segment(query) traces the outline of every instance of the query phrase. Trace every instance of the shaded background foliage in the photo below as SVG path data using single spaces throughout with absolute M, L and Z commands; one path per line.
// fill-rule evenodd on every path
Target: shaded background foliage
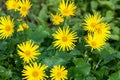
M 24 20 L 28 23 L 30 27 L 26 34 L 22 33 L 15 33 L 12 38 L 13 39 L 10 38 L 6 40 L 0 40 L 0 80 L 21 80 L 22 76 L 21 77 L 21 72 L 23 68 L 23 62 L 19 57 L 17 54 L 17 44 L 23 41 L 29 40 L 30 39 L 34 40 L 36 44 L 40 45 L 40 50 L 41 54 L 38 58 L 37 62 L 40 62 L 49 66 L 48 72 L 54 65 L 59 65 L 57 64 L 64 65 L 68 70 L 68 80 L 120 80 L 120 28 L 120 0 L 72 0 L 70 1 L 74 1 L 76 6 L 77 6 L 76 14 L 75 16 L 68 19 L 67 23 L 71 26 L 72 30 L 77 31 L 79 38 L 79 39 L 74 50 L 67 52 L 63 52 L 59 51 L 54 48 L 53 49 L 52 43 L 53 39 L 51 35 L 56 29 L 57 26 L 54 26 L 51 21 L 51 17 L 50 14 L 52 13 L 56 13 L 58 10 L 58 5 L 60 1 L 61 0 L 31 0 L 32 6 L 32 7 L 28 15 Z M 111 28 L 111 36 L 104 48 L 100 51 L 95 50 L 92 52 L 90 52 L 90 48 L 89 47 L 85 47 L 84 37 L 87 33 L 83 31 L 83 20 L 85 15 L 89 13 L 93 13 L 97 11 L 100 12 L 102 16 L 106 17 L 102 20 L 105 21 L 109 23 Z M 0 16 L 9 15 L 13 16 L 17 18 L 19 16 L 18 14 L 13 12 L 14 11 L 7 11 L 5 5 L 5 0 L 0 0 Z M 20 24 L 14 19 L 15 23 L 15 25 L 16 25 Z M 26 38 L 24 36 L 25 34 Z

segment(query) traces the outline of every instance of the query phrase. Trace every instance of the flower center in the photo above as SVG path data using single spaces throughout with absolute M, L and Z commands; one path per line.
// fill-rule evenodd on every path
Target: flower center
M 28 50 L 25 51 L 26 56 L 30 56 L 31 52 Z
M 59 17 L 57 16 L 54 18 L 57 23 L 59 21 Z
M 39 74 L 37 71 L 33 71 L 32 74 L 33 77 L 37 77 Z
M 12 7 L 16 7 L 16 6 L 13 2 Z
M 91 43 L 92 47 L 96 47 L 96 45 L 97 45 L 95 41 L 94 41 L 92 42 Z
M 63 42 L 66 42 L 68 40 L 66 36 L 63 36 L 62 39 Z
M 5 28 L 6 31 L 10 31 L 11 29 L 11 28 L 8 24 Z
M 61 74 L 58 70 L 57 75 L 59 78 L 61 75 Z
M 27 11 L 27 9 L 24 5 L 22 8 L 22 11 Z
M 68 15 L 69 13 L 69 11 L 66 7 L 63 11 L 65 15 Z
M 90 26 L 94 28 L 96 25 L 96 23 L 92 22 Z

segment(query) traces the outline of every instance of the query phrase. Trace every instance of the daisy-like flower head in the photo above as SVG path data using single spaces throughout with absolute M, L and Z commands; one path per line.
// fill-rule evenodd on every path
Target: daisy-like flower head
M 59 31 L 55 31 L 57 32 L 51 35 L 56 39 L 53 43 L 54 45 L 54 47 L 59 48 L 61 48 L 59 49 L 63 51 L 67 50 L 68 51 L 74 49 L 75 45 L 74 42 L 78 41 L 75 39 L 79 38 L 77 37 L 77 33 L 72 31 L 73 32 L 70 32 L 70 28 L 68 26 L 67 28 L 63 28 L 63 31 L 60 27 L 58 30 Z
M 19 27 L 17 31 L 17 32 L 22 31 L 25 29 L 28 29 L 29 27 L 26 23 L 22 23 L 24 24 L 19 25 Z
M 89 33 L 88 34 L 87 38 L 86 36 L 85 38 L 87 45 L 85 46 L 90 46 L 91 47 L 91 51 L 93 51 L 93 49 L 97 49 L 98 50 L 102 49 L 105 44 L 105 42 L 99 35 L 95 34 L 91 35 L 93 34 Z
M 20 7 L 19 12 L 20 10 L 20 14 L 24 17 L 28 14 L 28 12 L 32 5 L 31 4 L 29 0 L 21 0 L 19 3 Z
M 24 62 L 28 63 L 31 62 L 37 58 L 36 56 L 38 56 L 40 54 L 38 49 L 39 47 L 39 46 L 34 44 L 34 42 L 30 40 L 31 41 L 27 41 L 22 43 L 18 45 L 17 45 L 19 49 L 18 50 L 18 56 L 19 54 L 20 58 L 23 58 Z
M 97 13 L 94 13 L 94 15 L 90 15 L 90 14 L 86 16 L 84 21 L 86 22 L 84 22 L 85 26 L 84 30 L 86 30 L 90 32 L 94 32 L 96 28 L 97 25 L 101 22 L 103 18 L 101 17 L 102 16 Z
M 64 66 L 57 65 L 59 66 L 55 66 L 50 70 L 51 74 L 51 75 L 49 76 L 53 78 L 50 80 L 63 80 L 67 79 L 67 75 L 68 71 L 66 70 Z
M 64 21 L 63 15 L 62 17 L 61 15 L 57 13 L 56 15 L 51 14 L 52 16 L 52 20 L 54 25 L 58 25 L 62 22 Z
M 19 0 L 7 0 L 6 3 L 5 3 L 8 10 L 12 10 L 12 9 L 16 11 L 17 9 L 18 11 L 19 5 Z
M 32 66 L 31 64 L 29 65 L 25 65 L 23 70 L 22 73 L 23 73 L 22 76 L 24 76 L 23 80 L 47 80 L 44 78 L 48 77 L 45 73 L 45 69 L 48 67 L 45 65 L 37 64 L 35 61 Z
M 101 39 L 105 40 L 106 41 L 110 36 L 110 28 L 108 24 L 106 23 L 101 23 L 97 25 L 95 31 L 94 30 L 94 35 L 99 35 Z
M 8 38 L 8 37 L 12 36 L 12 35 L 14 31 L 14 25 L 13 18 L 11 21 L 10 16 L 6 16 L 8 17 L 0 17 L 0 39 Z
M 59 9 L 62 15 L 65 16 L 74 16 L 75 15 L 75 11 L 77 7 L 74 5 L 74 2 L 67 2 L 70 0 L 62 0 L 60 4 L 59 5 Z M 66 2 L 65 3 L 65 1 L 66 1 Z

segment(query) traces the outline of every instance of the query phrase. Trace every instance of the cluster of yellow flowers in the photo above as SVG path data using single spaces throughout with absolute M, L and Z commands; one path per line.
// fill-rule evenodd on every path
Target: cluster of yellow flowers
M 1 16 L 0 19 L 0 39 L 7 39 L 7 38 L 12 36 L 14 32 L 14 27 L 15 27 L 14 23 L 14 19 L 11 19 L 10 16 Z M 22 31 L 25 29 L 28 29 L 30 27 L 24 22 L 21 24 L 20 24 L 17 30 L 17 32 Z
M 1 16 L 0 19 L 0 39 L 5 39 L 9 37 L 11 37 L 14 32 L 14 27 L 15 27 L 14 23 L 14 19 L 11 19 L 10 16 Z M 21 14 L 21 15 L 25 17 L 27 14 L 31 6 L 30 1 L 28 0 L 7 0 L 6 2 L 6 6 L 8 10 L 14 10 L 14 11 L 18 10 Z M 24 22 L 21 24 L 20 24 L 18 29 L 17 32 L 22 31 L 25 29 L 28 29 L 30 27 Z
M 59 48 L 61 48 L 59 49 L 63 51 L 68 50 L 66 51 L 73 50 L 75 46 L 75 44 L 73 43 L 77 42 L 78 36 L 77 38 L 77 33 L 73 31 L 70 31 L 70 29 L 68 25 L 66 28 L 64 26 L 63 29 L 59 28 L 56 32 L 57 33 L 53 33 L 52 36 L 56 39 L 53 43 L 54 47 Z M 70 2 L 67 0 L 62 0 L 59 5 L 58 11 L 59 10 L 60 11 L 59 15 L 58 13 L 55 15 L 52 14 L 52 20 L 54 25 L 58 25 L 65 20 L 64 19 L 63 17 L 72 16 L 76 15 L 75 14 L 75 11 L 77 7 L 74 5 L 74 2 Z
M 34 61 L 38 58 L 36 57 L 41 54 L 38 49 L 39 49 L 39 45 L 35 45 L 33 41 L 31 40 L 28 41 L 24 42 L 17 45 L 18 49 L 17 52 L 21 59 L 22 58 L 24 62 L 25 63 L 29 65 L 24 65 L 24 68 L 22 72 L 24 77 L 23 79 L 32 80 L 46 80 L 48 77 L 45 72 L 48 66 L 39 64 L 38 63 Z M 110 28 L 108 24 L 109 23 L 102 22 L 103 17 L 101 17 L 98 13 L 94 13 L 94 15 L 87 15 L 85 18 L 84 23 L 85 25 L 84 30 L 88 31 L 88 35 L 85 38 L 86 43 L 87 41 L 87 46 L 91 46 L 91 52 L 93 49 L 97 49 L 99 50 L 104 46 L 107 40 L 110 36 Z M 66 51 L 73 50 L 75 46 L 75 42 L 77 42 L 78 36 L 77 37 L 77 32 L 71 31 L 69 26 L 65 26 L 67 27 L 63 27 L 63 29 L 59 27 L 57 31 L 51 35 L 55 38 L 55 41 L 53 43 L 54 47 L 58 48 L 63 51 Z M 70 16 L 74 16 L 75 15 L 75 11 L 77 7 L 74 4 L 74 2 L 70 2 L 69 0 L 62 0 L 59 5 L 58 11 L 59 9 L 60 13 L 56 13 L 55 15 L 51 14 L 53 23 L 54 25 L 58 25 L 64 21 L 64 17 Z M 19 11 L 22 17 L 25 17 L 28 13 L 28 12 L 32 5 L 31 4 L 29 0 L 7 0 L 6 3 L 7 9 L 10 10 Z M 0 39 L 4 39 L 12 36 L 12 35 L 14 31 L 14 27 L 15 27 L 13 19 L 9 18 L 11 17 L 9 16 L 5 17 L 0 17 Z M 53 79 L 51 80 L 63 80 L 67 79 L 67 75 L 68 71 L 66 70 L 64 66 L 56 65 L 58 66 L 54 66 L 50 71 L 51 73 L 50 77 Z M 20 23 L 18 30 L 17 28 L 17 32 L 22 31 L 25 29 L 28 29 L 29 27 L 24 21 L 21 25 Z
M 74 2 L 69 2 L 69 0 L 66 0 L 66 3 L 65 0 L 62 0 L 60 4 L 59 3 L 59 8 L 57 9 L 61 12 L 59 13 L 54 14 L 56 15 L 51 14 L 52 16 L 52 20 L 54 25 L 58 25 L 65 20 L 64 19 L 63 17 L 68 16 L 74 16 L 75 15 L 75 11 L 77 7 L 74 5 Z
M 32 5 L 31 4 L 29 0 L 7 0 L 6 3 L 7 8 L 8 10 L 12 10 L 19 11 L 22 16 L 25 17 L 28 13 L 28 12 Z
M 24 70 L 21 72 L 23 73 L 22 76 L 24 76 L 23 80 L 46 80 L 48 77 L 45 72 L 45 69 L 47 69 L 47 66 L 46 65 L 42 65 L 35 62 L 33 63 L 31 64 L 33 65 L 29 64 L 31 65 L 26 65 L 24 66 Z M 59 66 L 55 66 L 50 70 L 51 74 L 50 76 L 52 79 L 50 80 L 63 80 L 67 79 L 67 75 L 68 71 L 63 67 L 65 66 L 63 66 L 57 65 Z
M 17 45 L 18 48 L 17 52 L 21 59 L 22 58 L 24 62 L 25 63 L 28 65 L 24 65 L 24 67 L 22 73 L 23 79 L 28 80 L 46 80 L 47 77 L 48 79 L 48 77 L 45 72 L 45 70 L 46 70 L 48 66 L 39 64 L 36 61 L 35 63 L 35 59 L 37 59 L 37 57 L 40 53 L 38 49 L 39 49 L 39 46 L 34 44 L 35 43 L 31 40 L 24 42 Z M 19 11 L 22 17 L 25 17 L 28 13 L 28 12 L 32 5 L 31 4 L 29 0 L 7 0 L 6 3 L 7 9 L 10 10 Z M 6 16 L 8 17 L 0 17 L 0 39 L 2 39 L 6 38 L 11 37 L 14 31 L 14 27 L 15 27 L 13 19 L 11 21 L 10 16 Z M 62 66 L 58 65 L 59 66 L 55 66 L 50 70 L 51 74 L 50 77 L 53 79 L 57 80 L 61 80 L 62 78 L 62 80 L 67 79 L 67 73 L 68 71 L 64 68 L 66 67 Z M 17 30 L 17 32 L 21 31 L 25 31 L 24 30 L 29 28 L 29 26 L 24 22 L 21 23 L 23 24 L 20 24 Z
M 24 69 L 22 72 L 23 74 L 21 75 L 25 77 L 22 79 L 33 80 L 46 80 L 47 77 L 48 79 L 48 77 L 45 72 L 45 68 L 46 70 L 48 66 L 39 64 L 36 62 L 35 63 L 35 59 L 37 59 L 37 57 L 40 53 L 38 49 L 39 47 L 39 46 L 34 44 L 34 42 L 30 40 L 31 41 L 27 41 L 22 43 L 18 45 L 17 45 L 19 49 L 18 51 L 17 51 L 20 57 L 21 58 L 23 59 L 25 63 L 29 64 L 30 65 L 26 65 L 25 64 Z M 58 65 L 59 66 L 55 66 L 50 70 L 51 74 L 50 77 L 53 79 L 57 80 L 61 80 L 62 78 L 62 80 L 67 79 L 67 73 L 68 71 L 64 68 L 66 67 L 62 66 Z
M 85 39 L 88 45 L 86 46 L 91 46 L 91 51 L 94 49 L 98 49 L 98 50 L 102 49 L 102 47 L 106 44 L 106 40 L 110 37 L 110 28 L 108 23 L 102 22 L 103 17 L 100 17 L 102 16 L 97 13 L 94 13 L 94 15 L 90 15 L 90 14 L 86 16 L 84 22 L 85 20 L 84 24 L 85 24 L 84 30 L 88 31 L 88 34 L 86 38 L 85 36 Z
M 98 49 L 98 50 L 102 49 L 102 48 L 106 43 L 106 42 L 110 36 L 110 28 L 108 23 L 102 22 L 103 17 L 96 12 L 96 13 L 93 14 L 95 15 L 90 15 L 90 14 L 85 17 L 84 22 L 85 27 L 84 28 L 85 31 L 88 31 L 88 34 L 86 38 L 85 36 L 85 40 L 87 44 L 86 46 L 90 46 L 91 47 L 91 51 L 93 51 L 93 49 Z M 69 27 L 65 28 L 63 26 L 63 31 L 60 27 L 58 30 L 59 31 L 55 31 L 57 32 L 53 34 L 53 37 L 57 40 L 53 42 L 54 46 L 54 47 L 59 48 L 61 48 L 59 49 L 63 51 L 67 50 L 68 51 L 74 49 L 75 45 L 74 43 L 78 41 L 75 39 L 78 39 L 77 34 L 76 32 L 70 32 L 70 31 Z M 76 6 L 75 7 L 74 2 L 70 2 L 67 0 L 61 0 L 63 1 L 59 4 L 59 8 L 58 8 L 61 13 L 62 14 L 58 14 L 58 13 L 55 15 L 52 14 L 52 20 L 54 25 L 58 25 L 65 20 L 64 19 L 63 17 L 68 16 L 73 16 L 75 14 Z

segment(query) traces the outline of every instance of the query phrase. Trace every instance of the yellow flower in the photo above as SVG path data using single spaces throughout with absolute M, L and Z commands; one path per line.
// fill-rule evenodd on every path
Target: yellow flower
M 50 77 L 52 77 L 52 80 L 63 80 L 67 79 L 67 75 L 68 71 L 66 70 L 64 66 L 59 67 L 61 66 L 59 64 L 58 66 L 54 66 L 50 71 L 51 73 Z
M 62 0 L 60 4 L 59 5 L 59 9 L 62 15 L 65 16 L 74 16 L 75 15 L 75 11 L 77 7 L 74 5 L 74 2 L 68 2 L 68 0 L 66 0 L 66 3 L 65 0 Z
M 39 47 L 39 46 L 34 44 L 34 42 L 30 40 L 31 41 L 27 41 L 22 43 L 18 45 L 17 45 L 19 49 L 18 52 L 18 56 L 19 54 L 20 58 L 23 58 L 24 62 L 29 63 L 31 60 L 31 62 L 37 58 L 36 56 L 38 56 L 40 54 L 38 49 Z
M 90 14 L 86 16 L 84 21 L 86 22 L 84 22 L 85 26 L 84 30 L 91 31 L 89 32 L 94 32 L 96 28 L 97 25 L 101 22 L 103 18 L 101 17 L 102 16 L 97 13 L 94 13 L 94 15 L 90 15 Z
M 22 31 L 25 29 L 28 29 L 29 27 L 26 23 L 22 23 L 24 24 L 19 25 L 19 27 L 17 31 L 17 32 Z
M 54 47 L 59 48 L 61 48 L 59 49 L 63 51 L 68 50 L 66 51 L 74 49 L 75 45 L 74 42 L 78 41 L 75 39 L 79 38 L 77 37 L 77 33 L 72 31 L 73 32 L 70 32 L 70 28 L 68 27 L 65 29 L 64 27 L 63 30 L 60 28 L 59 27 L 58 31 L 55 31 L 57 32 L 51 35 L 56 39 L 53 43 L 54 45 Z
M 63 16 L 61 16 L 61 15 L 57 13 L 56 15 L 51 14 L 52 16 L 52 20 L 54 25 L 58 25 L 62 22 L 64 21 Z
M 28 12 L 32 5 L 31 4 L 29 0 L 21 0 L 19 3 L 20 7 L 19 12 L 20 10 L 20 14 L 24 17 L 28 14 Z
M 106 23 L 101 23 L 97 25 L 96 24 L 96 28 L 94 32 L 94 35 L 97 35 L 102 39 L 106 41 L 110 36 L 110 28 L 108 24 Z
M 5 3 L 8 10 L 12 10 L 12 9 L 16 11 L 17 9 L 18 11 L 19 5 L 19 0 L 7 0 L 6 3 Z
M 10 16 L 6 16 L 8 17 L 0 17 L 0 39 L 8 38 L 8 37 L 12 36 L 12 35 L 14 31 L 14 25 L 13 18 L 11 21 Z
M 28 65 L 30 66 L 26 65 L 24 66 L 24 70 L 21 72 L 23 73 L 22 76 L 24 76 L 23 80 L 46 80 L 45 77 L 49 77 L 45 74 L 45 69 L 48 67 L 45 65 L 38 64 L 35 62 L 34 61 L 33 65 Z
M 86 36 L 85 39 L 87 43 L 88 44 L 85 46 L 90 46 L 91 47 L 91 51 L 93 51 L 93 49 L 98 49 L 98 50 L 102 49 L 105 44 L 105 42 L 102 38 L 101 39 L 99 35 L 95 34 L 91 35 L 93 34 L 89 33 L 88 34 L 87 38 Z

